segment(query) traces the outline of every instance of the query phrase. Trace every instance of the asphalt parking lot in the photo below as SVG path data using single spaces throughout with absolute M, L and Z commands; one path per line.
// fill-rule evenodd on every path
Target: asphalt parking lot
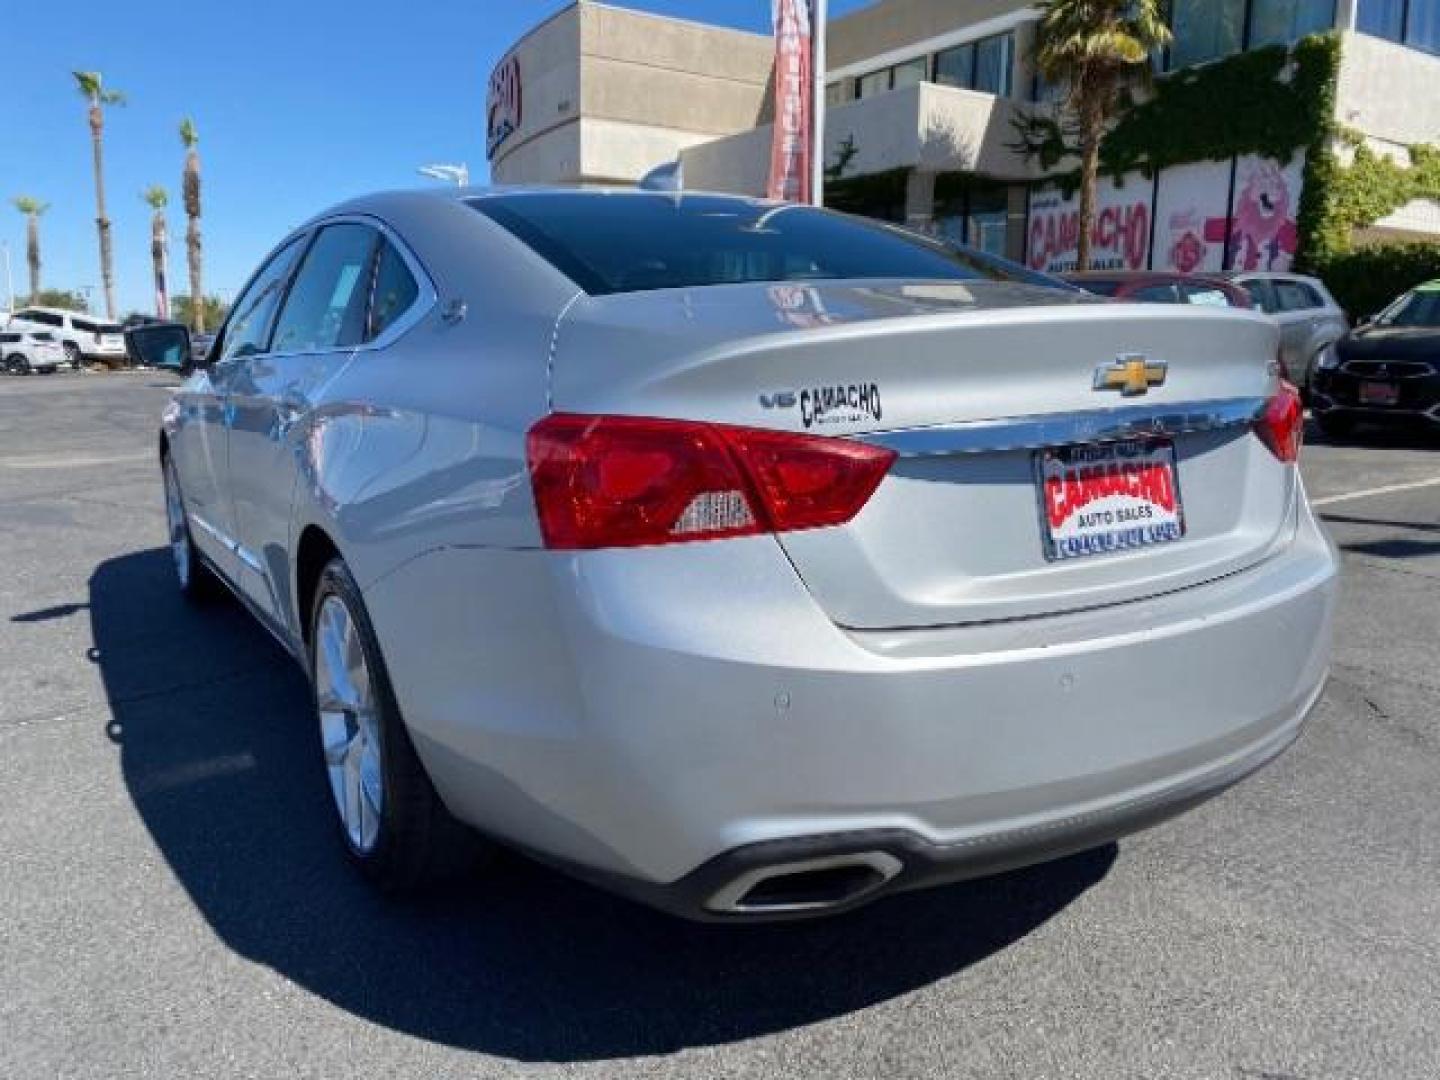
M 302 677 L 280 649 L 235 606 L 190 610 L 172 590 L 153 452 L 154 424 L 172 381 L 161 375 L 0 378 L 0 659 L 0 1077 L 643 1075 L 650 1077 L 764 1077 L 1421 1078 L 1440 1076 L 1440 440 L 1386 438 L 1307 449 L 1303 470 L 1346 561 L 1334 678 L 1303 742 L 1267 771 L 1196 813 L 1106 849 L 1001 878 L 895 898 L 841 919 L 795 926 L 720 928 L 679 923 L 516 860 L 427 901 L 396 903 L 374 897 L 344 865 L 334 842 Z

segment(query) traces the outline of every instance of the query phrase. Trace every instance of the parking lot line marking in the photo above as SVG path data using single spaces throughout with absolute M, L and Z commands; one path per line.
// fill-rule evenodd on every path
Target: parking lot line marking
M 1423 489 L 1440 485 L 1440 477 L 1434 477 L 1429 479 L 1406 483 L 1378 487 L 1311 500 L 1311 506 L 1318 508 L 1368 497 Z
M 154 459 L 155 455 L 149 453 L 114 456 L 66 457 L 56 457 L 21 459 L 1 462 L 5 467 L 13 469 L 46 469 L 91 467 L 109 465 L 133 464 Z

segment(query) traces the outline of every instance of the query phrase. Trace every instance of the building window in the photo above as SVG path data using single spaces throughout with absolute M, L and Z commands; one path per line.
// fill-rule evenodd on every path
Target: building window
M 1254 48 L 1276 44 L 1289 45 L 1310 34 L 1331 28 L 1334 24 L 1335 0 L 1252 0 L 1248 40 L 1248 48 Z
M 846 99 L 845 91 L 846 87 L 844 81 L 827 84 L 825 97 L 827 105 L 836 106 L 844 103 Z
M 1170 54 L 1170 68 L 1175 69 L 1219 59 L 1241 51 L 1244 43 L 1246 0 L 1174 0 L 1172 23 L 1173 39 Z
M 944 51 L 936 55 L 934 81 L 942 85 L 974 90 L 999 96 L 1009 96 L 1011 91 L 1014 48 L 1014 34 L 1007 33 L 964 44 Z
M 1357 14 L 1357 28 L 1362 32 L 1428 51 L 1440 53 L 1440 0 L 1359 0 Z
M 896 66 L 892 70 L 893 75 L 891 86 L 896 89 L 917 84 L 926 80 L 928 66 L 926 57 L 921 57 Z
M 891 69 L 886 69 L 881 71 L 862 76 L 858 79 L 856 87 L 856 99 L 863 99 L 890 90 Z
M 1357 29 L 1364 33 L 1398 42 L 1404 38 L 1405 18 L 1405 0 L 1359 0 L 1357 7 Z

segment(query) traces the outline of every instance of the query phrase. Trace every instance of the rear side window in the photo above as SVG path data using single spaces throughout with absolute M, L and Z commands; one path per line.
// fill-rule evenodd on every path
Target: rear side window
M 955 255 L 939 243 L 873 222 L 799 205 L 783 205 L 727 196 L 557 192 L 487 197 L 470 201 L 475 209 L 500 224 L 592 295 L 736 283 L 858 279 L 991 280 L 996 276 Z
M 98 331 L 99 327 L 97 323 L 87 319 L 71 316 L 71 322 L 72 328 L 77 331 L 93 333 Z
M 36 311 L 26 312 L 22 311 L 14 317 L 35 323 L 59 328 L 62 324 L 62 318 L 54 313 Z
M 11 344 L 19 342 L 21 339 L 21 334 L 0 334 L 0 344 Z
M 1287 312 L 1313 309 L 1323 307 L 1323 301 L 1316 291 L 1308 285 L 1298 281 L 1281 280 L 1274 282 L 1279 309 Z
M 355 223 L 339 223 L 322 228 L 300 266 L 276 326 L 270 352 L 291 353 L 358 345 L 363 339 L 371 260 L 378 234 L 373 228 Z
M 1127 294 L 1126 299 L 1149 303 L 1179 303 L 1174 285 L 1166 284 L 1155 284 L 1138 287 Z
M 398 251 L 388 241 L 382 240 L 376 272 L 366 340 L 373 340 L 387 329 L 416 302 L 419 294 L 418 283 Z
M 1223 289 L 1213 286 L 1190 284 L 1184 284 L 1179 287 L 1184 303 L 1194 305 L 1224 307 L 1232 306 L 1230 297 Z
M 297 237 L 275 254 L 250 283 L 235 304 L 224 331 L 221 351 L 216 359 L 220 362 L 265 351 L 276 310 L 302 246 L 302 238 Z
M 1087 291 L 1100 296 L 1112 297 L 1116 296 L 1120 288 L 1120 283 L 1115 281 L 1097 280 L 1082 278 L 1077 283 Z

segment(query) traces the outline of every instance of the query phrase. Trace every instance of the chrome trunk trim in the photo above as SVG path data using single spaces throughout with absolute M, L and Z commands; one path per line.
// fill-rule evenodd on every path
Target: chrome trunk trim
M 1150 437 L 1172 437 L 1189 433 L 1250 426 L 1262 413 L 1267 402 L 1262 398 L 1237 398 L 1195 403 L 1144 405 L 994 419 L 856 435 L 857 440 L 893 449 L 903 458 L 1042 449 L 1049 447 Z

